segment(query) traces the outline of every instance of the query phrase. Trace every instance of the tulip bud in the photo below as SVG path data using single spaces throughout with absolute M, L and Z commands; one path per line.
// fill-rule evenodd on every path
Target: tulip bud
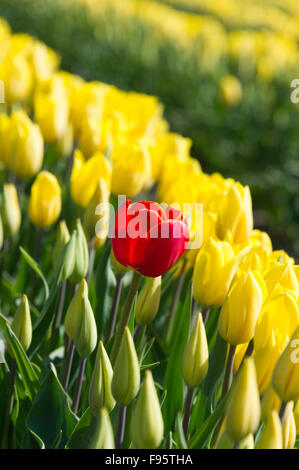
M 76 253 L 75 254 L 76 240 L 76 230 L 74 230 L 69 240 L 63 248 L 61 252 L 61 258 L 63 258 L 58 261 L 63 262 L 63 264 L 61 274 L 61 280 L 63 281 L 67 279 L 72 275 L 74 268 L 75 259 Z
M 138 397 L 132 417 L 131 424 L 131 434 L 133 442 L 138 448 L 145 449 L 154 449 L 159 446 L 163 438 L 164 426 L 160 405 L 156 390 L 151 371 L 147 370 L 145 373 L 145 378 Z
M 254 361 L 252 358 L 246 358 L 235 380 L 227 403 L 226 416 L 227 419 L 226 428 L 231 438 L 236 442 L 238 442 L 250 433 L 255 433 L 259 425 L 261 409 Z
M 298 351 L 299 337 L 299 327 L 298 327 L 292 337 L 292 338 L 280 357 L 275 367 L 272 379 L 272 385 L 280 397 L 283 402 L 296 401 L 299 399 L 299 362 L 296 353 L 296 347 Z
M 12 184 L 4 184 L 3 189 L 2 201 L 1 206 L 1 212 L 5 236 L 9 237 L 13 237 L 18 231 L 20 227 L 21 223 L 21 213 L 19 205 L 17 192 L 16 187 Z
M 91 237 L 95 234 L 96 235 L 95 240 L 98 249 L 104 244 L 106 240 L 108 235 L 109 221 L 109 204 L 110 192 L 106 181 L 102 178 L 100 178 L 93 195 L 84 213 L 83 220 L 83 226 L 86 233 Z
M 6 118 L 4 123 L 5 127 L 5 141 L 2 146 L 1 151 L 1 156 L 4 163 L 9 170 L 13 172 L 19 177 L 24 178 L 31 177 L 39 171 L 42 165 L 44 148 L 43 139 L 38 125 L 34 124 L 26 114 L 22 111 L 17 111 L 11 114 L 10 118 L 4 117 Z
M 105 407 L 109 412 L 113 409 L 115 405 L 115 401 L 112 395 L 111 389 L 111 385 L 113 373 L 112 367 L 109 358 L 102 342 L 100 341 L 95 362 L 93 373 L 91 380 L 89 392 L 89 404 L 91 408 L 94 415 L 97 416 L 101 412 L 101 408 Z
M 247 343 L 253 338 L 258 317 L 261 310 L 266 293 L 265 283 L 259 273 L 250 271 L 242 273 L 238 279 L 234 282 L 221 309 L 218 322 L 218 329 L 221 336 L 229 343 L 233 345 Z
M 75 255 L 74 260 L 74 266 L 71 278 L 72 282 L 78 282 L 87 275 L 88 270 L 89 258 L 89 253 L 87 241 L 81 223 L 80 219 L 77 219 L 76 223 L 75 238 L 75 246 L 74 251 Z
M 59 223 L 58 227 L 55 244 L 52 257 L 52 261 L 54 266 L 59 258 L 65 246 L 68 242 L 70 239 L 70 234 L 67 226 L 65 220 L 63 220 Z
M 113 250 L 111 250 L 110 255 L 110 259 L 112 267 L 116 275 L 123 275 L 129 271 L 130 271 L 130 268 L 126 267 L 118 262 L 115 257 Z
M 193 279 L 194 297 L 198 304 L 208 307 L 213 307 L 222 305 L 227 295 L 233 278 L 240 263 L 250 250 L 250 247 L 246 247 L 235 255 L 230 243 L 216 241 L 211 237 L 203 246 L 199 252 L 196 260 L 193 275 Z
M 64 324 L 66 333 L 70 339 L 74 342 L 76 348 L 79 354 L 82 358 L 87 357 L 95 349 L 97 340 L 97 328 L 92 309 L 88 297 L 88 287 L 84 278 L 81 282 L 68 308 L 66 315 Z
M 185 349 L 182 362 L 182 373 L 185 381 L 191 389 L 197 386 L 205 379 L 207 374 L 209 355 L 205 327 L 203 322 L 201 313 L 199 313 L 193 330 Z
M 73 127 L 71 123 L 68 123 L 67 127 L 63 135 L 57 142 L 55 146 L 55 149 L 57 154 L 59 158 L 65 158 L 70 157 L 73 149 L 74 143 L 74 132 Z
M 122 340 L 115 363 L 112 381 L 112 392 L 116 402 L 123 406 L 126 406 L 134 399 L 138 392 L 140 384 L 140 371 L 138 359 L 133 339 L 130 331 L 128 327 L 126 327 L 123 335 Z
M 293 412 L 293 408 L 294 404 L 293 402 L 289 402 L 286 407 L 284 415 L 284 420 L 282 430 L 283 444 L 283 448 L 286 449 L 293 449 L 295 444 L 296 438 L 296 425 Z
M 230 437 L 226 430 L 221 434 L 220 438 L 215 447 L 217 449 L 233 449 L 234 447 L 234 442 Z M 250 434 L 240 441 L 238 445 L 238 449 L 254 449 L 254 438 L 252 433 L 250 433 Z
M 266 419 L 270 414 L 274 409 L 278 412 L 279 412 L 281 405 L 281 401 L 279 397 L 275 391 L 272 386 L 269 386 L 265 393 L 263 397 L 261 406 L 262 420 L 265 422 Z
M 30 346 L 32 338 L 32 325 L 31 320 L 29 303 L 26 295 L 23 295 L 21 302 L 17 309 L 13 320 L 11 324 L 11 328 L 23 347 L 26 352 Z
M 47 227 L 53 225 L 57 220 L 61 211 L 61 189 L 55 175 L 47 171 L 43 171 L 38 174 L 31 188 L 29 204 L 29 215 L 32 222 L 39 227 Z
M 109 414 L 106 408 L 102 408 L 100 411 L 100 415 L 97 419 L 97 423 L 99 427 L 99 431 L 96 442 L 89 446 L 89 448 L 94 449 L 114 449 L 115 447 L 113 430 L 110 419 Z
M 282 432 L 280 419 L 277 411 L 273 410 L 268 416 L 266 421 L 265 426 L 261 434 L 258 442 L 256 448 L 259 449 L 282 449 L 283 447 Z
M 138 296 L 136 304 L 135 315 L 137 325 L 141 326 L 149 324 L 155 317 L 158 311 L 160 302 L 161 290 L 161 276 L 153 278 L 146 278 L 145 283 Z

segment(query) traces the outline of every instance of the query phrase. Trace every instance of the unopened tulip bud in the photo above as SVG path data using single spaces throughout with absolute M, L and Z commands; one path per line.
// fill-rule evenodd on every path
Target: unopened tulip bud
M 71 156 L 72 151 L 74 144 L 74 134 L 73 127 L 71 123 L 68 123 L 66 130 L 62 137 L 58 140 L 55 146 L 55 149 L 59 158 L 66 158 Z
M 146 325 L 153 321 L 158 311 L 160 302 L 161 290 L 161 276 L 153 278 L 146 278 L 145 283 L 138 296 L 136 304 L 135 315 L 137 325 L 141 326 Z
M 128 327 L 126 327 L 123 335 L 121 344 L 116 359 L 112 381 L 112 392 L 116 402 L 123 406 L 126 406 L 134 399 L 138 392 L 140 384 L 140 371 L 138 359 L 133 339 L 130 331 Z
M 41 171 L 36 178 L 31 188 L 29 204 L 29 215 L 32 222 L 39 227 L 47 227 L 53 225 L 57 220 L 61 211 L 61 188 L 55 175 L 47 171 Z
M 130 269 L 121 264 L 116 260 L 113 250 L 111 250 L 110 257 L 111 264 L 114 271 L 116 275 L 123 275 L 129 271 Z
M 61 254 L 63 250 L 63 249 L 70 239 L 70 234 L 67 226 L 65 220 L 63 220 L 59 223 L 58 227 L 55 244 L 52 257 L 53 265 L 55 265 Z
M 61 276 L 61 280 L 63 281 L 69 278 L 72 274 L 74 270 L 74 266 L 76 253 L 75 254 L 76 242 L 76 229 L 72 234 L 69 240 L 63 248 L 60 254 L 61 256 L 59 260 L 60 263 L 63 263 L 62 267 Z
M 278 395 L 275 391 L 273 387 L 270 385 L 266 391 L 263 397 L 261 405 L 262 420 L 265 422 L 266 419 L 270 414 L 274 409 L 278 412 L 279 412 L 281 405 L 281 401 Z
M 258 449 L 282 449 L 283 447 L 282 431 L 280 419 L 277 411 L 273 410 L 268 416 L 266 420 L 264 429 L 263 429 L 260 437 L 256 447 Z
M 3 192 L 1 206 L 1 212 L 4 231 L 5 236 L 10 238 L 14 236 L 18 231 L 20 227 L 21 223 L 21 215 L 16 188 L 13 184 L 4 184 L 3 188 Z
M 26 352 L 30 346 L 32 338 L 32 325 L 31 320 L 29 303 L 26 295 L 23 295 L 21 302 L 17 309 L 13 320 L 11 324 L 11 328 L 23 347 Z
M 109 205 L 110 191 L 107 182 L 102 178 L 100 178 L 95 190 L 94 194 L 85 210 L 83 220 L 83 227 L 87 234 L 91 237 L 95 235 L 95 241 L 97 244 L 97 248 L 99 248 L 101 244 L 100 242 L 102 241 L 102 246 L 106 240 L 108 235 L 109 221 Z
M 98 420 L 99 432 L 95 445 L 88 447 L 95 449 L 114 449 L 115 447 L 113 430 L 110 419 L 109 414 L 106 408 L 102 408 L 100 411 L 100 415 L 99 418 L 95 418 Z
M 235 380 L 228 400 L 226 414 L 226 428 L 231 438 L 237 443 L 250 433 L 255 433 L 259 424 L 261 411 L 258 387 L 254 362 L 253 358 L 246 358 Z
M 299 363 L 297 355 L 299 340 L 299 327 L 298 327 L 292 337 L 292 338 L 280 357 L 275 367 L 272 379 L 272 385 L 280 397 L 283 402 L 296 401 L 299 399 Z
M 266 293 L 265 283 L 259 273 L 250 271 L 242 273 L 232 286 L 224 303 L 221 309 L 218 322 L 218 329 L 221 336 L 230 344 L 235 345 L 247 343 L 253 338 L 258 317 L 261 310 Z
M 72 300 L 67 311 L 64 324 L 66 333 L 70 339 L 74 342 L 76 348 L 80 356 L 84 358 L 88 356 L 95 349 L 97 341 L 97 328 L 93 312 L 88 297 L 88 287 L 84 278 L 81 282 Z
M 75 255 L 74 262 L 74 266 L 71 278 L 72 282 L 78 282 L 87 275 L 88 270 L 89 258 L 89 253 L 87 241 L 81 223 L 80 219 L 77 219 L 76 225 L 75 236 L 75 246 L 74 251 Z
M 184 352 L 182 364 L 182 373 L 185 381 L 191 389 L 199 385 L 206 377 L 208 370 L 209 353 L 204 323 L 203 322 L 201 313 L 199 313 L 193 330 Z
M 139 394 L 135 408 L 133 412 L 131 424 L 131 434 L 133 442 L 138 448 L 145 449 L 154 449 L 159 447 L 163 437 L 164 425 L 159 401 L 151 372 L 148 369 L 145 374 L 145 378 Z
M 111 389 L 111 385 L 113 373 L 112 367 L 109 358 L 102 342 L 99 343 L 99 344 L 89 391 L 89 404 L 91 408 L 94 415 L 98 416 L 104 406 L 109 412 L 113 409 L 115 405 L 115 401 L 112 395 Z
M 283 448 L 286 449 L 293 449 L 295 444 L 296 438 L 296 425 L 293 412 L 294 403 L 293 402 L 289 402 L 286 407 L 284 415 L 284 420 L 282 430 L 283 444 Z

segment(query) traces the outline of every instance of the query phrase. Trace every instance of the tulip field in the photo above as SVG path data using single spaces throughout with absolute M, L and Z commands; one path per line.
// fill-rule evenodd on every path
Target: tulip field
M 282 246 L 274 249 L 269 234 L 255 227 L 250 186 L 218 172 L 204 172 L 198 155 L 193 154 L 192 138 L 174 131 L 167 119 L 162 102 L 155 95 L 129 90 L 63 70 L 59 53 L 32 35 L 13 31 L 6 19 L 0 19 L 0 111 L 0 449 L 130 449 L 133 454 L 136 449 L 188 450 L 203 449 L 299 449 L 299 267 Z M 235 76 L 228 73 L 221 82 L 222 99 L 230 100 L 232 106 L 242 98 L 242 86 Z M 193 4 L 192 0 L 170 1 L 166 4 Z

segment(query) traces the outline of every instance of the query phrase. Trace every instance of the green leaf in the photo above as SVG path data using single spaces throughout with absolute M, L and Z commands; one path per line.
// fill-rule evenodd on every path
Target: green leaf
M 187 449 L 188 447 L 183 429 L 183 415 L 180 411 L 177 415 L 176 424 L 176 429 L 178 438 L 179 448 L 182 449 Z
M 173 425 L 177 415 L 178 411 L 182 411 L 184 398 L 184 382 L 181 371 L 181 365 L 183 353 L 188 339 L 190 325 L 192 298 L 192 283 L 190 281 L 182 310 L 178 309 L 177 314 L 179 318 L 176 325 L 172 339 L 170 354 L 165 372 L 164 387 L 167 391 L 167 393 L 163 408 L 163 412 L 165 429 L 165 433 L 168 434 Z
M 90 408 L 87 409 L 76 426 L 65 448 L 72 449 L 95 449 L 99 448 L 99 440 L 101 428 L 101 424 L 100 419 L 96 418 L 92 413 Z
M 37 390 L 38 384 L 38 377 L 21 344 L 7 323 L 7 320 L 0 313 L 0 329 L 4 332 L 9 346 L 12 352 L 17 364 L 18 369 L 23 379 L 25 388 L 30 399 L 32 400 Z
M 219 422 L 223 414 L 227 400 L 229 394 L 227 394 L 221 401 L 218 405 L 214 411 L 206 420 L 191 439 L 189 442 L 189 449 L 195 449 L 193 448 L 199 449 L 204 448 L 212 433 Z
M 49 289 L 47 281 L 38 264 L 27 252 L 21 245 L 19 248 L 24 258 L 29 265 L 36 273 L 39 276 L 43 283 L 45 292 L 45 300 L 48 298 L 49 294 Z
M 62 436 L 58 447 L 63 449 L 76 424 L 77 420 L 75 416 L 70 409 L 68 398 L 64 390 L 57 377 L 54 365 L 51 362 L 51 368 L 47 374 L 36 396 L 31 409 L 27 418 L 27 425 L 28 429 L 37 435 L 44 443 L 46 448 L 51 448 L 57 444 L 57 440 Z
M 206 395 L 211 396 L 214 388 L 217 383 L 221 378 L 224 371 L 226 361 L 228 344 L 217 332 L 217 335 L 214 347 L 211 353 L 210 353 L 208 373 L 204 382 L 203 388 Z

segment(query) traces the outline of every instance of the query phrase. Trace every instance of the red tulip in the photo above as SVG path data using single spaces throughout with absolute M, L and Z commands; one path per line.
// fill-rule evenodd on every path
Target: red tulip
M 181 212 L 169 206 L 165 210 L 158 204 L 154 202 L 144 201 L 131 204 L 131 201 L 127 201 L 119 207 L 116 217 L 112 245 L 115 257 L 122 265 L 130 267 L 146 276 L 153 277 L 159 276 L 173 266 L 173 265 L 187 249 L 189 241 L 189 235 L 187 222 Z

